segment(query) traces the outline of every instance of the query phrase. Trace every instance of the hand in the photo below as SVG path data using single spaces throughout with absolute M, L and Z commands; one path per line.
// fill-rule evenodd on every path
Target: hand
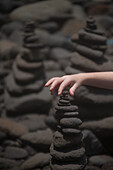
M 51 85 L 50 88 L 51 94 L 54 94 L 55 89 L 58 88 L 58 95 L 62 95 L 61 94 L 65 87 L 69 87 L 69 92 L 71 96 L 74 96 L 74 93 L 77 88 L 81 85 L 82 81 L 82 76 L 79 76 L 82 74 L 75 74 L 73 75 L 68 75 L 61 77 L 55 77 L 49 80 L 45 85 L 47 88 L 50 84 Z

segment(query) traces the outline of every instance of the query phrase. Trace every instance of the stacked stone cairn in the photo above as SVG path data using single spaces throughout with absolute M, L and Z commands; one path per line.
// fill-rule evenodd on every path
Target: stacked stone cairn
M 78 107 L 74 105 L 72 106 L 70 103 L 70 101 L 68 95 L 68 91 L 64 91 L 62 95 L 61 95 L 57 105 L 56 106 L 56 118 L 58 121 L 58 125 L 57 130 L 54 134 L 53 142 L 50 148 L 50 153 L 52 157 L 50 164 L 52 170 L 83 170 L 85 166 L 86 162 L 85 151 L 82 140 L 82 136 L 83 138 L 81 131 L 80 132 L 79 127 L 82 123 L 82 122 L 78 117 Z
M 41 113 L 48 110 L 51 104 L 51 96 L 48 92 L 48 89 L 43 87 L 46 81 L 44 68 L 43 63 L 43 57 L 40 52 L 44 45 L 40 42 L 30 42 L 28 40 L 31 36 L 35 36 L 35 29 L 34 22 L 28 22 L 26 25 L 25 29 L 24 38 L 24 44 L 22 49 L 20 53 L 17 57 L 15 63 L 14 61 L 13 68 L 11 74 L 7 76 L 5 83 L 6 84 L 5 97 L 5 104 L 7 112 L 8 113 L 18 113 L 31 113 L 29 112 Z
M 110 58 L 110 57 L 106 55 L 107 45 L 107 39 L 104 34 L 102 30 L 98 28 L 95 20 L 93 17 L 89 17 L 86 22 L 86 27 L 78 32 L 79 33 L 72 36 L 72 40 L 75 44 L 76 51 L 71 55 L 71 62 L 70 66 L 66 68 L 66 72 L 67 74 L 71 74 L 85 72 L 95 72 L 108 71 L 112 71 L 113 69 L 113 63 Z M 81 118 L 90 119 L 98 119 L 103 118 L 107 116 L 112 116 L 113 110 L 113 91 L 109 90 L 101 89 L 93 87 L 83 86 L 82 86 L 77 89 L 75 94 L 76 102 L 79 107 L 80 115 Z

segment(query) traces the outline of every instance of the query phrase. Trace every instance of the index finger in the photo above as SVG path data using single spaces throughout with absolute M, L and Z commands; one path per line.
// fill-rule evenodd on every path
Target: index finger
M 55 78 L 51 78 L 45 85 L 47 87 L 55 81 L 58 77 L 53 77 Z

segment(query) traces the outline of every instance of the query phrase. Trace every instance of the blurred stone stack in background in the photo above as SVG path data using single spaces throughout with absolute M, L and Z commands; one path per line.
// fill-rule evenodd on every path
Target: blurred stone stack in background
M 51 97 L 49 93 L 47 88 L 43 88 L 46 81 L 43 63 L 43 56 L 41 56 L 40 51 L 43 45 L 39 42 L 38 45 L 34 42 L 30 44 L 30 43 L 27 42 L 27 40 L 30 36 L 34 34 L 34 25 L 33 23 L 29 23 L 26 25 L 25 32 L 24 45 L 26 49 L 23 49 L 21 53 L 17 56 L 16 60 L 13 65 L 13 69 L 11 75 L 7 76 L 6 81 L 5 104 L 7 112 L 13 113 L 14 111 L 17 116 L 17 112 L 19 114 L 25 113 L 36 112 L 40 113 L 45 112 L 49 109 L 51 101 Z
M 63 170 L 67 169 L 74 170 L 83 170 L 86 164 L 85 150 L 82 143 L 82 136 L 83 138 L 81 131 L 80 132 L 79 127 L 82 123 L 82 121 L 78 118 L 78 110 L 77 106 L 72 106 L 69 100 L 68 95 L 68 91 L 64 91 L 60 98 L 56 107 L 56 117 L 58 121 L 58 125 L 57 130 L 54 134 L 54 137 L 53 142 L 50 148 L 50 153 L 52 157 L 51 162 L 51 166 L 52 170 Z
M 66 68 L 66 73 L 69 74 L 84 72 L 92 72 L 109 71 L 113 71 L 113 66 L 112 68 L 113 63 L 110 58 L 106 55 L 107 43 L 107 39 L 102 31 L 97 28 L 97 25 L 95 20 L 91 17 L 90 16 L 86 22 L 86 27 L 78 32 L 78 34 L 72 36 L 72 39 L 75 43 L 76 52 L 72 53 L 71 58 L 71 65 Z M 79 106 L 80 110 L 80 116 L 85 119 L 96 119 L 103 118 L 107 116 L 112 116 L 113 114 L 113 92 L 112 90 L 108 90 L 90 87 L 81 86 L 81 87 L 76 90 L 75 97 L 76 101 Z

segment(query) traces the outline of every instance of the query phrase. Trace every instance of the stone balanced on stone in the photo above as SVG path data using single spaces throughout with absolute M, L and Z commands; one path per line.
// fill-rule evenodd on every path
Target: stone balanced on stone
M 71 58 L 71 64 L 70 66 L 66 68 L 66 73 L 69 74 L 84 72 L 94 72 L 109 71 L 113 71 L 113 63 L 110 59 L 110 57 L 106 55 L 107 43 L 106 44 L 107 39 L 102 31 L 98 28 L 95 20 L 93 17 L 89 17 L 86 22 L 86 27 L 78 32 L 78 34 L 72 36 L 72 41 L 74 41 L 75 42 L 76 52 L 72 53 Z M 109 90 L 102 89 L 90 87 L 82 86 L 77 89 L 75 94 L 76 102 L 79 107 L 80 115 L 80 117 L 87 119 L 97 119 L 104 118 L 106 115 L 111 116 L 113 112 L 113 91 Z
M 57 130 L 54 134 L 53 142 L 50 148 L 50 153 L 52 157 L 50 164 L 52 170 L 83 170 L 85 166 L 86 162 L 85 151 L 82 140 L 82 136 L 83 138 L 81 131 L 80 132 L 79 127 L 82 123 L 82 122 L 78 117 L 78 107 L 74 105 L 71 105 L 68 96 L 68 91 L 64 91 L 60 98 L 56 107 L 56 118 L 58 121 L 58 126 Z
M 6 86 L 5 93 L 5 104 L 7 112 L 7 113 L 12 114 L 15 112 L 20 114 L 21 113 L 28 113 L 33 112 L 37 113 L 45 112 L 49 109 L 51 102 L 51 96 L 48 92 L 48 88 L 44 88 L 45 81 L 46 81 L 44 68 L 43 61 L 43 57 L 40 52 L 43 47 L 43 45 L 41 42 L 35 43 L 35 41 L 31 42 L 27 40 L 31 37 L 29 36 L 35 36 L 35 31 L 34 22 L 28 22 L 26 25 L 24 35 L 24 47 L 21 51 L 19 55 L 17 57 L 13 65 L 12 73 L 7 77 L 5 82 Z

